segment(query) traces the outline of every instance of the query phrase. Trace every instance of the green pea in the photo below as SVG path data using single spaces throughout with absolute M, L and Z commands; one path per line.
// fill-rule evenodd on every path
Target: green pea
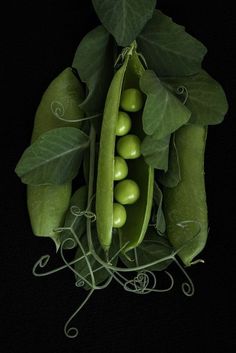
M 185 245 L 178 254 L 186 266 L 189 266 L 194 258 L 199 254 L 204 247 L 206 242 L 208 231 L 207 209 L 205 188 L 204 179 L 204 157 L 205 145 L 207 134 L 207 130 L 205 126 L 191 125 L 189 124 L 176 131 L 175 136 L 176 147 L 178 151 L 181 174 L 181 180 L 178 185 L 172 188 L 165 187 L 163 190 L 164 211 L 166 220 L 168 237 L 173 246 L 177 249 Z
M 122 204 L 125 205 L 131 204 L 135 203 L 138 199 L 140 195 L 140 192 L 138 184 L 134 181 L 129 179 L 126 179 L 116 184 L 114 191 L 114 196 L 116 200 L 117 201 Z
M 133 88 L 128 88 L 123 91 L 121 97 L 120 105 L 123 110 L 130 112 L 137 112 L 142 109 L 144 103 L 143 100 L 143 96 L 139 89 Z
M 113 206 L 113 227 L 116 228 L 120 228 L 125 224 L 127 216 L 126 211 L 124 206 L 118 203 L 114 203 Z
M 117 151 L 119 155 L 125 159 L 135 159 L 140 157 L 141 155 L 141 142 L 139 138 L 136 135 L 130 134 L 120 138 L 117 143 Z
M 130 131 L 131 127 L 131 120 L 130 116 L 126 113 L 121 111 L 119 111 L 118 116 L 116 128 L 116 135 L 119 136 L 123 136 L 127 134 Z
M 82 124 L 79 122 L 72 123 L 61 120 L 58 118 L 69 119 L 69 120 L 82 118 L 84 114 L 78 106 L 84 98 L 83 87 L 74 74 L 71 68 L 67 68 L 53 80 L 45 92 L 36 112 L 31 142 L 34 142 L 42 133 L 58 127 L 71 126 L 78 127 Z M 60 234 L 53 230 L 63 225 L 65 215 L 69 205 L 71 194 L 71 183 L 67 183 L 60 185 L 41 185 L 39 186 L 27 185 L 27 203 L 29 215 L 33 231 L 35 235 L 40 236 L 51 237 L 58 249 L 60 242 Z
M 114 160 L 114 180 L 116 180 L 116 181 L 124 179 L 128 174 L 128 166 L 126 162 L 122 157 L 116 156 Z

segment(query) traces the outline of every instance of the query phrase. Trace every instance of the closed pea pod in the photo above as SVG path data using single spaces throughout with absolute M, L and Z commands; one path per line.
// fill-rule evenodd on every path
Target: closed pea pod
M 177 249 L 182 248 L 178 254 L 185 265 L 190 266 L 193 260 L 201 251 L 204 247 L 207 239 L 208 230 L 207 209 L 205 188 L 204 175 L 204 156 L 207 133 L 207 128 L 203 126 L 189 124 L 180 128 L 175 134 L 176 147 L 178 151 L 181 175 L 181 179 L 177 186 L 170 188 L 164 187 L 163 191 L 164 199 L 164 211 L 166 219 L 168 237 L 173 246 Z
M 114 76 L 108 92 L 104 112 L 100 141 L 97 182 L 96 201 L 97 230 L 100 242 L 104 250 L 108 251 L 112 241 L 113 215 L 114 189 L 114 159 L 116 139 L 115 133 L 122 93 L 127 89 L 132 87 L 139 89 L 139 79 L 144 69 L 141 64 L 135 51 L 133 51 L 132 55 L 128 54 L 125 59 L 123 64 Z M 124 252 L 125 252 L 139 245 L 145 234 L 148 224 L 151 212 L 154 174 L 153 168 L 147 165 L 142 156 L 139 156 L 128 163 L 129 172 L 127 177 L 136 183 L 141 190 L 139 199 L 133 204 L 126 207 L 127 217 L 125 224 L 119 230 L 121 247 L 125 245 Z M 137 112 L 137 116 L 132 120 L 132 133 L 142 140 L 143 136 L 141 114 Z
M 36 112 L 33 131 L 31 141 L 32 143 L 42 134 L 54 128 L 72 126 L 77 127 L 81 126 L 81 122 L 72 122 L 81 119 L 84 115 L 79 106 L 84 96 L 82 86 L 70 67 L 66 68 L 59 76 L 54 79 L 45 92 Z M 27 185 L 27 202 L 28 210 L 33 231 L 35 235 L 51 237 L 54 241 L 58 249 L 60 242 L 58 233 L 54 232 L 54 229 L 62 225 L 64 220 L 65 214 L 69 206 L 71 194 L 71 182 L 59 185 Z

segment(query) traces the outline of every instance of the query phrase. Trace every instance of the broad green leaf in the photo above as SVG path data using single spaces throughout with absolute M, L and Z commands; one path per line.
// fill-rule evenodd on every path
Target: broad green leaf
M 163 195 L 161 190 L 157 183 L 154 183 L 154 193 L 153 195 L 155 204 L 157 205 L 156 219 L 155 226 L 156 230 L 159 235 L 163 235 L 165 233 L 166 229 L 166 224 L 164 215 L 162 207 Z
M 135 249 L 137 257 L 138 264 L 136 264 L 134 250 L 132 250 L 126 254 L 129 256 L 130 260 L 126 257 L 120 253 L 120 258 L 124 264 L 128 267 L 132 267 L 145 265 L 155 261 L 163 259 L 165 257 L 170 256 L 173 252 L 173 248 L 165 237 L 158 235 L 156 231 L 153 227 L 149 227 L 144 239 L 142 243 Z M 153 271 L 161 271 L 167 268 L 173 260 L 165 260 L 161 262 L 146 268 L 146 270 Z
M 113 57 L 111 54 L 113 51 L 113 43 L 112 38 L 103 26 L 98 26 L 87 34 L 85 36 L 80 43 L 75 54 L 72 66 L 77 70 L 82 82 L 86 83 L 88 90 L 87 96 L 80 106 L 88 115 L 99 113 L 103 111 L 104 104 L 106 96 L 113 74 Z
M 159 169 L 166 171 L 167 171 L 168 167 L 168 157 L 169 151 L 170 135 L 158 140 L 152 136 L 146 136 L 142 142 L 141 147 L 141 152 L 145 159 L 146 163 L 154 168 Z
M 20 177 L 23 183 L 27 184 L 36 185 L 59 184 L 63 184 L 73 179 L 77 173 L 81 162 L 83 151 L 89 146 L 89 137 L 79 129 L 72 127 L 64 127 L 53 129 L 43 134 L 32 144 L 25 150 L 18 163 L 15 170 L 16 174 Z
M 161 11 L 156 10 L 153 15 L 152 19 L 147 23 L 137 40 L 139 50 L 144 56 L 150 69 L 154 70 L 159 77 L 172 76 L 180 76 L 191 75 L 200 71 L 203 58 L 207 51 L 206 47 L 203 44 L 186 32 L 184 27 L 173 22 L 171 18 L 165 15 Z
M 198 74 L 191 76 L 187 77 L 169 78 L 163 81 L 170 85 L 171 85 L 176 95 L 181 99 L 182 98 L 179 92 L 183 91 L 184 95 L 188 94 L 187 95 L 186 106 L 188 107 L 192 114 L 189 122 L 192 123 L 202 125 L 212 125 L 221 123 L 223 120 L 228 108 L 227 100 L 224 92 L 220 84 L 209 75 L 206 71 L 202 70 Z
M 76 190 L 72 196 L 70 202 L 69 208 L 65 218 L 64 227 L 72 227 L 76 234 L 79 239 L 85 231 L 86 227 L 86 218 L 82 211 L 86 211 L 87 204 L 87 200 L 88 186 L 83 186 Z M 70 230 L 64 230 L 60 235 L 60 243 L 64 242 L 63 249 L 69 249 L 73 248 L 77 245 L 72 241 L 70 241 L 71 237 L 73 240 L 73 236 Z M 72 212 L 77 212 L 77 215 L 76 215 Z M 81 215 L 78 215 L 78 212 L 81 212 Z
M 154 72 L 150 70 L 146 70 L 141 77 L 140 82 L 140 86 L 141 90 L 145 93 L 147 97 L 144 108 L 142 117 L 143 121 L 143 126 L 144 132 L 148 135 L 154 135 L 157 140 L 161 139 L 170 134 L 186 123 L 189 119 L 191 114 L 190 110 L 183 105 L 169 90 L 165 88 Z
M 134 41 L 145 25 L 148 20 L 152 17 L 153 12 L 155 8 L 156 0 L 92 0 L 93 5 L 98 16 L 100 20 L 104 26 L 115 38 L 118 45 L 124 47 L 130 45 Z
M 160 171 L 159 175 L 158 176 L 158 181 L 163 185 L 167 187 L 174 187 L 178 185 L 178 184 L 181 180 L 181 172 L 180 168 L 179 157 L 177 147 L 175 141 L 175 133 L 173 133 L 172 136 L 169 151 L 169 156 L 168 169 L 166 172 Z
M 106 269 L 94 258 L 92 254 L 88 254 L 87 257 L 89 263 L 94 275 L 96 285 L 97 285 L 105 281 L 110 275 Z M 75 269 L 80 275 L 84 277 L 91 283 L 91 277 L 89 268 L 85 258 L 84 258 L 79 261 L 75 263 Z M 97 235 L 95 228 L 92 228 L 92 233 L 93 245 L 97 255 L 104 261 L 106 261 L 105 257 L 105 253 L 100 244 Z M 114 237 L 109 252 L 111 258 L 118 252 L 119 246 L 118 241 L 118 237 Z M 88 243 L 86 234 L 85 233 L 80 240 L 84 250 L 87 254 L 89 250 Z M 76 252 L 75 259 L 78 259 L 84 255 L 80 247 L 78 247 Z M 112 265 L 116 266 L 118 257 L 117 255 L 112 261 Z M 92 287 L 85 282 L 83 288 L 88 290 Z M 79 280 L 79 276 L 76 276 L 76 280 Z

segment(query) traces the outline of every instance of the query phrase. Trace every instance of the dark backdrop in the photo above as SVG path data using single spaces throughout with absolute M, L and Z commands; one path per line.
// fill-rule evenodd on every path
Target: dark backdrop
M 99 23 L 89 1 L 50 1 L 45 2 L 25 1 L 10 2 L 2 11 L 3 22 L 1 47 L 3 55 L 2 74 L 5 94 L 1 104 L 2 120 L 1 138 L 2 145 L 2 158 L 6 163 L 2 170 L 1 224 L 2 250 L 1 280 L 2 310 L 1 346 L 4 353 L 69 352 L 131 352 L 181 353 L 185 351 L 203 353 L 209 352 L 226 353 L 236 351 L 235 342 L 234 292 L 235 264 L 233 258 L 235 239 L 235 202 L 233 173 L 235 165 L 234 147 L 235 133 L 235 66 L 234 47 L 235 33 L 233 8 L 228 1 L 211 2 L 158 0 L 159 8 L 178 23 L 185 25 L 188 32 L 201 40 L 208 47 L 208 53 L 204 61 L 204 68 L 223 85 L 231 107 L 223 124 L 209 128 L 206 155 L 206 182 L 209 210 L 210 233 L 207 246 L 202 255 L 207 263 L 190 268 L 188 272 L 195 284 L 195 295 L 189 299 L 181 293 L 182 274 L 174 267 L 170 268 L 176 279 L 175 289 L 166 294 L 151 294 L 142 296 L 126 293 L 114 283 L 108 289 L 95 293 L 73 323 L 79 330 L 79 337 L 73 341 L 63 335 L 63 324 L 84 297 L 84 291 L 74 287 L 73 275 L 67 271 L 45 278 L 32 277 L 32 266 L 42 254 L 53 254 L 54 248 L 50 240 L 33 237 L 26 209 L 25 188 L 14 173 L 14 168 L 22 152 L 29 144 L 35 111 L 43 92 L 49 83 L 58 73 L 71 64 L 75 50 L 82 37 Z M 58 261 L 53 259 L 53 265 Z

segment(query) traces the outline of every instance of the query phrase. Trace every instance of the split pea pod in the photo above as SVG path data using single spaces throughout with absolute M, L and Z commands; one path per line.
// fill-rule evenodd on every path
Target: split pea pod
M 79 106 L 84 97 L 83 88 L 81 84 L 73 72 L 71 68 L 67 68 L 53 80 L 43 95 L 43 96 L 36 112 L 33 131 L 31 141 L 32 143 L 42 134 L 54 128 L 71 126 L 80 128 L 81 122 L 72 122 L 72 120 L 77 120 L 83 117 L 83 113 Z M 35 235 L 40 236 L 51 237 L 54 241 L 58 249 L 60 243 L 58 234 L 54 232 L 55 228 L 62 226 L 67 209 L 68 209 L 71 195 L 71 182 L 60 185 L 27 185 L 27 202 L 28 210 L 33 231 Z
M 203 126 L 187 124 L 175 132 L 176 146 L 178 152 L 181 175 L 181 180 L 178 185 L 172 188 L 165 187 L 163 190 L 164 211 L 166 219 L 168 237 L 173 246 L 177 249 L 183 246 L 182 250 L 178 254 L 186 266 L 190 265 L 195 257 L 201 252 L 205 245 L 207 239 L 208 229 L 207 208 L 204 175 L 204 156 L 207 133 L 207 128 Z
M 113 224 L 113 215 L 114 193 L 115 186 L 114 177 L 114 161 L 116 150 L 116 144 L 117 140 L 116 133 L 116 128 L 121 102 L 122 93 L 129 89 L 133 89 L 137 93 L 139 89 L 139 81 L 144 69 L 135 51 L 128 55 L 127 54 L 122 66 L 115 73 L 106 98 L 100 140 L 98 167 L 96 195 L 96 213 L 98 237 L 102 247 L 107 253 L 112 242 Z M 118 229 L 119 233 L 121 246 L 127 244 L 124 248 L 124 252 L 131 250 L 140 244 L 145 234 L 151 213 L 153 190 L 154 173 L 153 168 L 147 165 L 142 156 L 138 158 L 127 160 L 128 168 L 128 179 L 124 182 L 132 182 L 132 185 L 137 185 L 140 191 L 140 195 L 138 199 L 135 203 L 125 205 L 127 216 L 125 224 Z M 141 112 L 137 112 L 132 118 L 132 133 L 141 140 L 143 137 Z

